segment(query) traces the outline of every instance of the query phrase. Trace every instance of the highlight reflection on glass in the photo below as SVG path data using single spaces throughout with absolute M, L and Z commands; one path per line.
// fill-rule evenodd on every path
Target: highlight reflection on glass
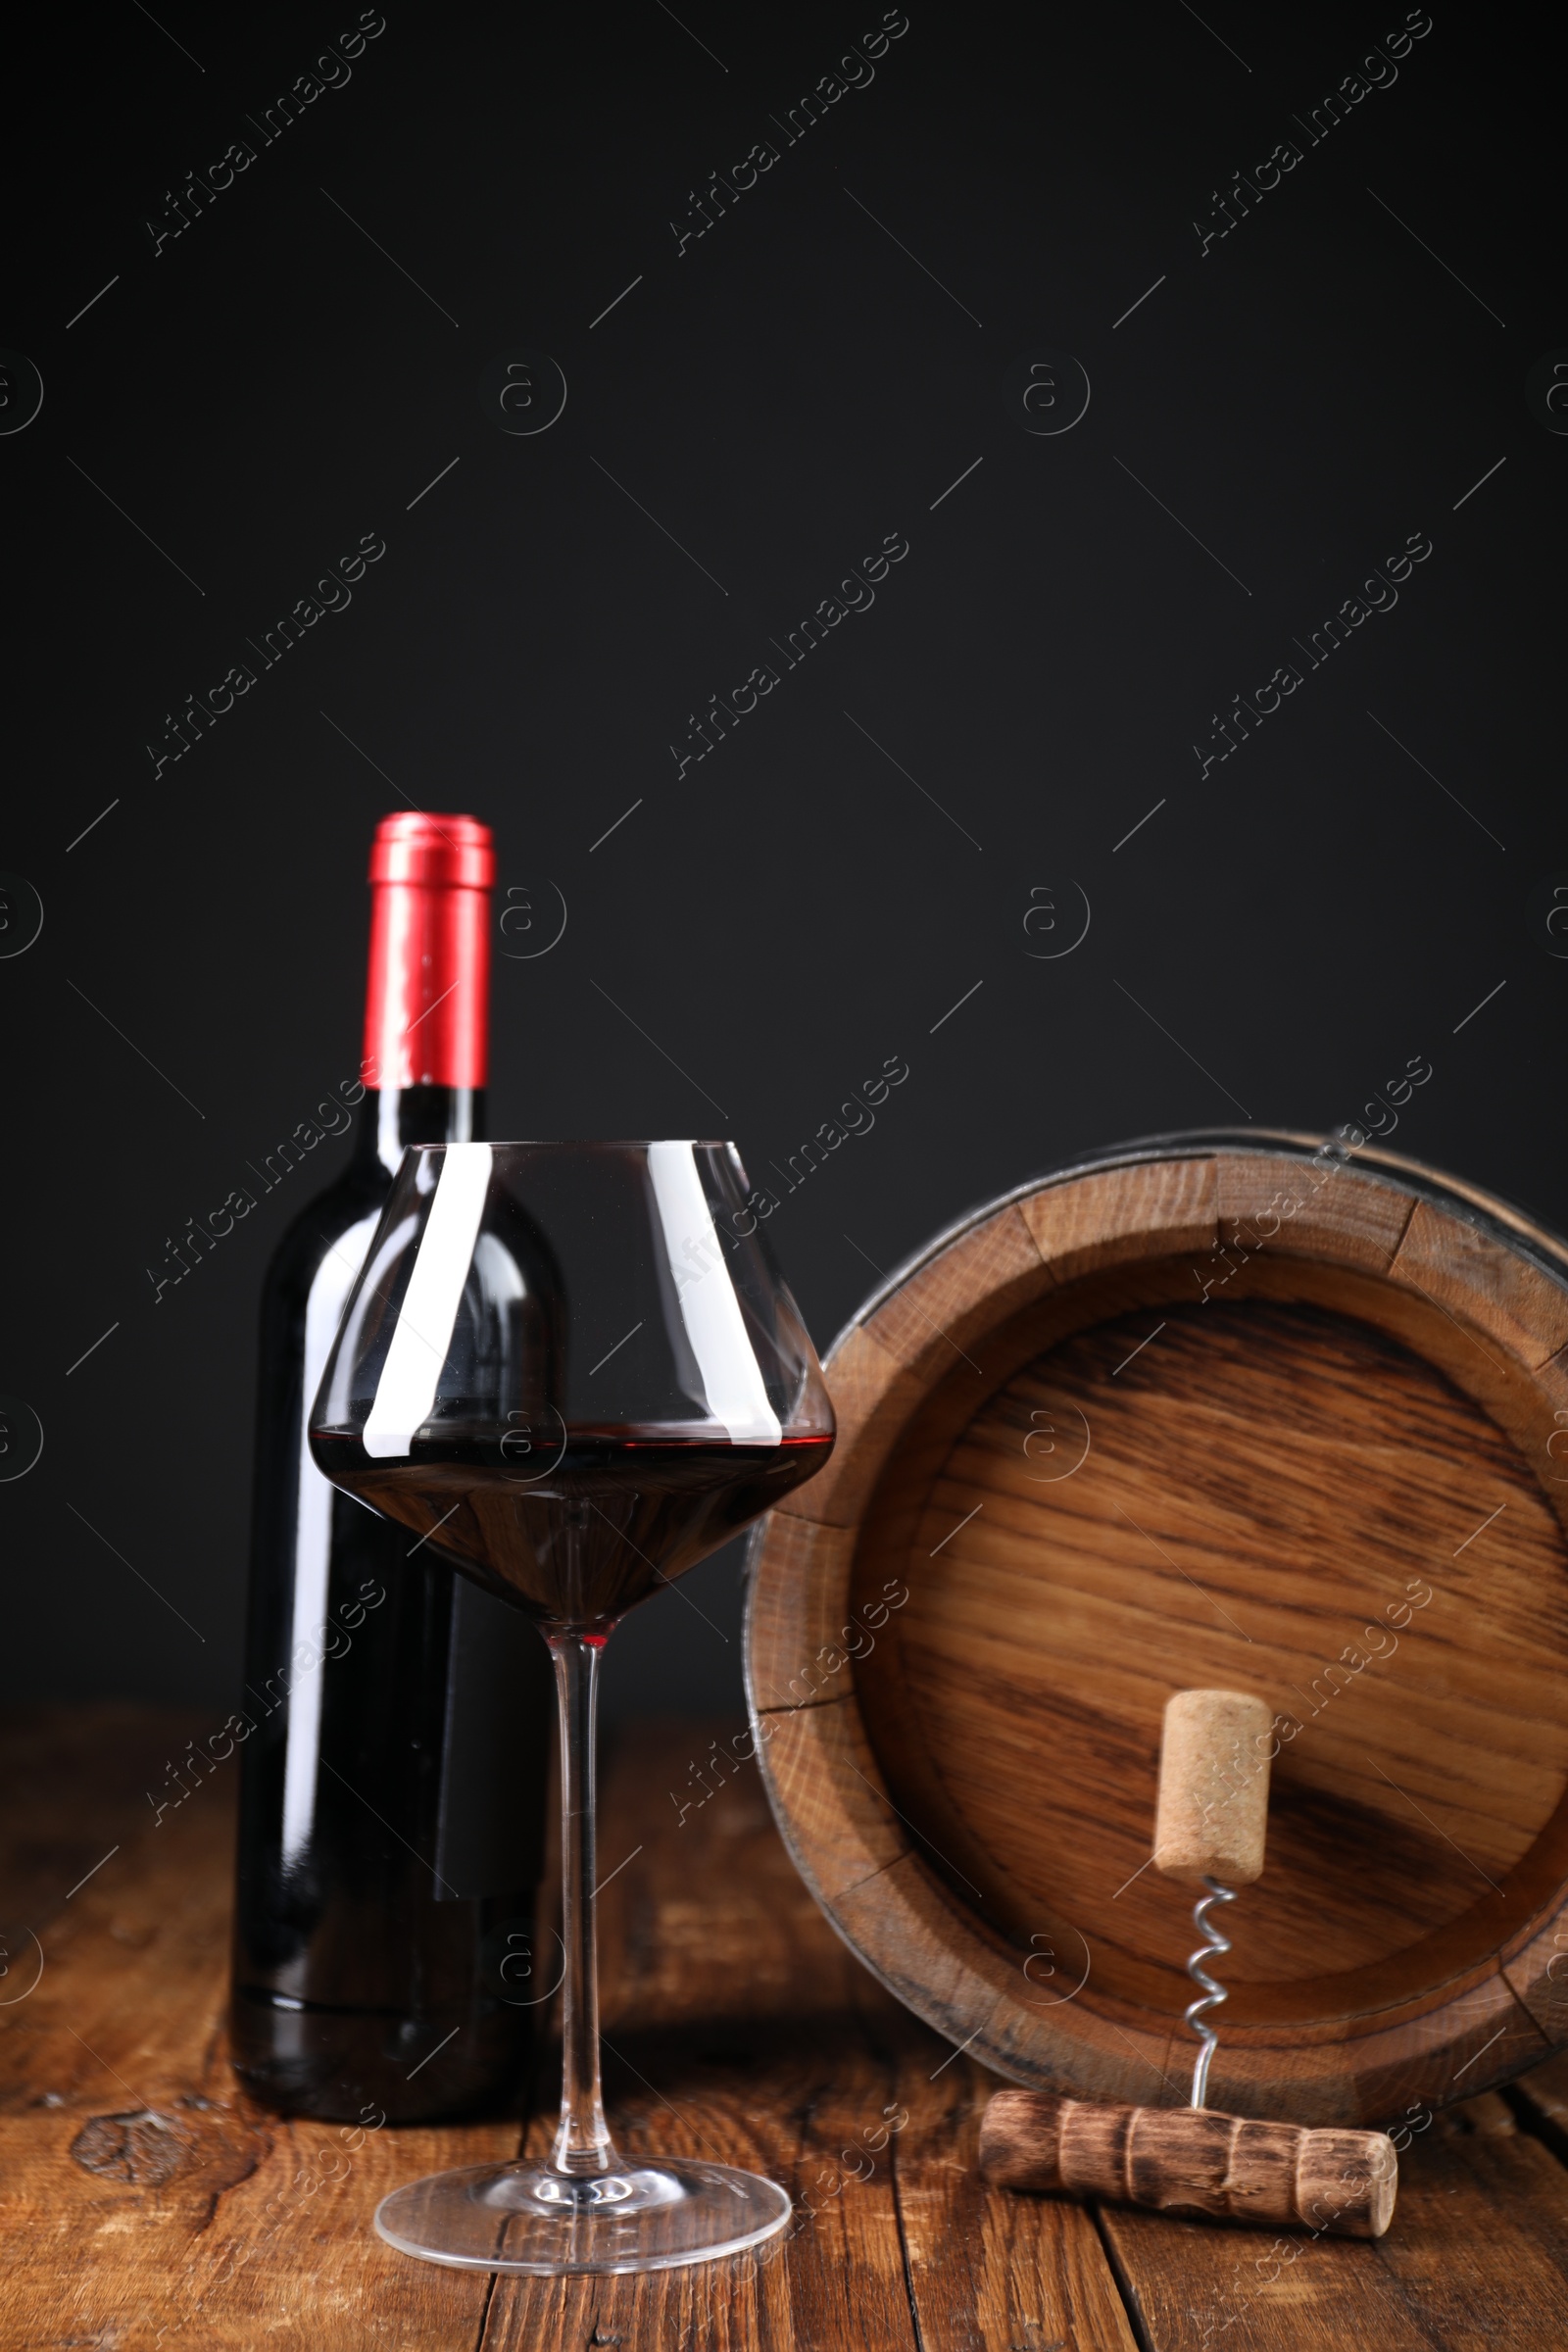
M 561 2123 L 550 2161 L 469 2168 L 414 2181 L 382 2201 L 376 2228 L 402 2250 L 460 2267 L 548 2273 L 656 2269 L 737 2251 L 774 2233 L 791 2210 L 784 2191 L 761 2178 L 693 2159 L 623 2161 L 611 2142 L 600 2100 L 594 1934 L 594 1707 L 598 1655 L 624 1612 L 710 1552 L 821 1466 L 833 1446 L 833 1415 L 811 1344 L 746 1206 L 747 1179 L 730 1145 L 671 1141 L 648 1144 L 428 1146 L 409 1150 L 352 1295 L 311 1418 L 311 1449 L 324 1474 L 536 1620 L 555 1659 L 563 1735 L 564 2087 Z

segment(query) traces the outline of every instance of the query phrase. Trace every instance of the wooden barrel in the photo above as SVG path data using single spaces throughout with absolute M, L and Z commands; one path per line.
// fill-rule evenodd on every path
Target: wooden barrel
M 1275 1716 L 1267 1868 L 1231 1906 L 1209 2105 L 1315 2125 L 1396 2124 L 1508 2079 L 1568 2037 L 1568 1250 L 1506 1206 L 1385 1152 L 1251 1136 L 1165 1140 L 1029 1185 L 944 1235 L 874 1296 L 827 1358 L 840 1434 L 833 1461 L 755 1534 L 746 1652 L 756 1745 L 779 1822 L 800 1869 L 843 1937 L 907 2006 L 1006 2078 L 1069 2095 L 1163 2104 L 1186 2098 L 1196 2043 L 1186 2024 L 1192 1894 L 1149 1868 L 1162 1707 L 1177 1689 L 1212 1686 L 1259 1693 Z

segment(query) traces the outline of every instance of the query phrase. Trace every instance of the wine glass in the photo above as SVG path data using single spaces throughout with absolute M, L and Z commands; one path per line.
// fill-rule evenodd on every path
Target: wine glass
M 457 2267 L 539 2274 L 649 2271 L 734 2253 L 773 2235 L 791 2213 L 787 2193 L 769 2180 L 699 2159 L 622 2159 L 612 2142 L 601 2104 L 595 1933 L 594 1721 L 598 1658 L 624 1612 L 693 1565 L 823 1465 L 834 1442 L 833 1412 L 810 1340 L 764 1246 L 740 1159 L 729 1144 L 676 1141 L 621 1144 L 445 1144 L 409 1149 L 346 1308 L 310 1420 L 311 1451 L 328 1479 L 414 1533 L 443 1559 L 530 1614 L 552 1651 L 561 1709 L 564 1974 L 563 1993 L 564 2090 L 551 2157 L 461 2169 L 410 2182 L 381 2201 L 375 2227 L 401 2251 Z

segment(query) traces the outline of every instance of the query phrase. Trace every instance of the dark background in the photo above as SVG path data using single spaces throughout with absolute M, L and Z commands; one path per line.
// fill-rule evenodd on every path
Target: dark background
M 910 1066 L 875 1122 L 784 1199 L 771 1233 L 821 1345 L 889 1267 L 966 1207 L 1064 1157 L 1140 1133 L 1219 1123 L 1334 1127 L 1419 1054 L 1434 1066 L 1392 1142 L 1568 1224 L 1559 1032 L 1568 966 L 1547 954 L 1541 892 L 1568 861 L 1557 787 L 1564 442 L 1528 406 L 1526 373 L 1567 341 L 1546 18 L 1438 9 L 1431 30 L 1320 145 L 1296 126 L 1404 11 L 967 11 L 911 0 L 907 32 L 793 146 L 774 124 L 882 12 L 640 5 L 555 13 L 388 5 L 384 30 L 271 146 L 248 126 L 358 12 L 207 12 L 168 1 L 63 15 L 7 80 L 10 273 L 0 340 L 42 371 L 42 411 L 0 446 L 9 589 L 8 794 L 0 864 L 41 895 L 42 933 L 0 966 L 7 1058 L 1 1389 L 41 1417 L 43 1456 L 1 1494 L 9 1695 L 126 1694 L 225 1706 L 238 1680 L 257 1292 L 283 1222 L 349 1150 L 331 1142 L 158 1305 L 147 1270 L 358 1063 L 372 824 L 408 802 L 487 818 L 516 917 L 494 976 L 493 1135 L 732 1134 L 761 1181 L 894 1054 Z M 612 1704 L 685 1709 L 738 1695 L 737 1560 L 661 1598 L 610 1652 Z M 479 405 L 487 362 L 553 354 L 569 398 L 547 433 L 508 436 Z M 1074 354 L 1091 405 L 1070 432 L 1036 437 L 1003 391 L 1008 365 Z M 370 531 L 388 552 L 273 670 L 246 650 Z M 1319 671 L 1294 650 L 1417 531 L 1435 552 Z M 772 648 L 896 531 L 910 553 L 795 671 Z M 1295 660 L 1305 682 L 1259 733 L 1200 778 L 1216 713 Z M 782 682 L 736 732 L 676 778 L 690 717 L 770 660 Z M 153 772 L 167 718 L 244 659 L 258 683 L 183 759 Z M 145 220 L 241 137 L 257 161 L 155 257 Z M 694 190 L 768 137 L 779 162 L 677 257 Z M 1302 163 L 1204 253 L 1216 191 L 1294 136 Z

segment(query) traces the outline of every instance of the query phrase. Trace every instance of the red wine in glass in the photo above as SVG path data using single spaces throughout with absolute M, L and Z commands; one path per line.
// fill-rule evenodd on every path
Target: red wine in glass
M 332 1482 L 429 1542 L 429 1545 L 521 1607 L 539 1623 L 606 1633 L 630 1608 L 703 1559 L 814 1473 L 832 1449 L 833 1435 L 811 1430 L 767 1446 L 658 1428 L 590 1430 L 575 1427 L 553 1446 L 547 1436 L 537 1449 L 553 1457 L 551 1467 L 532 1475 L 495 1458 L 495 1446 L 442 1437 L 416 1438 L 406 1461 L 376 1461 L 355 1437 L 324 1435 L 316 1441 L 316 1457 Z

